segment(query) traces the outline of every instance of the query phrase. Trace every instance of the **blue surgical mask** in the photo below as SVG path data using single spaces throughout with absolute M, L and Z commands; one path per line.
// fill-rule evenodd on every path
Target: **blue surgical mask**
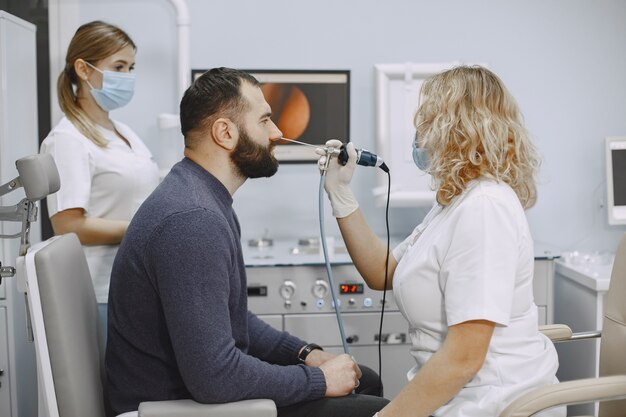
M 425 148 L 418 148 L 416 144 L 415 138 L 412 142 L 412 154 L 414 162 L 418 169 L 424 172 L 429 172 L 430 166 L 430 156 L 428 152 Z
M 108 112 L 124 106 L 129 103 L 133 96 L 135 79 L 135 74 L 110 71 L 103 71 L 85 61 L 91 67 L 103 74 L 102 89 L 95 89 L 87 80 L 87 83 L 91 89 L 90 92 L 99 107 Z

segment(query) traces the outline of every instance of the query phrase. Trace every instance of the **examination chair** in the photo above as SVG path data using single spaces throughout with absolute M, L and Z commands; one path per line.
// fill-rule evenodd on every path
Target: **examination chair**
M 626 417 L 626 250 L 626 233 L 619 244 L 614 261 L 609 288 L 605 300 L 605 307 L 602 332 L 594 332 L 573 334 L 570 328 L 564 325 L 541 326 L 540 330 L 555 342 L 570 342 L 601 336 L 600 342 L 599 377 L 568 381 L 534 390 L 516 400 L 501 413 L 499 417 L 522 417 L 531 416 L 542 410 L 560 405 L 600 402 L 598 417 Z
M 65 234 L 32 246 L 23 257 L 18 258 L 18 272 L 24 275 L 19 279 L 27 296 L 36 349 L 39 384 L 39 417 L 104 417 L 102 386 L 103 374 L 103 352 L 99 352 L 97 303 L 87 264 L 80 242 L 75 234 Z M 189 400 L 147 402 L 140 404 L 138 411 L 123 414 L 120 416 L 161 417 L 274 417 L 278 414 L 274 402 L 263 399 L 211 405 L 202 404 Z

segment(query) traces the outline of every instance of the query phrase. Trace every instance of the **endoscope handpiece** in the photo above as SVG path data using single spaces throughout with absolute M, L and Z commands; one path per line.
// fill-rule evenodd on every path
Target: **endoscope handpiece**
M 389 168 L 380 157 L 373 153 L 364 149 L 354 149 L 357 153 L 357 164 L 364 166 L 380 167 L 384 172 L 389 172 Z M 333 147 L 324 147 L 322 148 L 328 156 L 338 155 L 338 159 L 342 165 L 345 165 L 349 159 L 345 144 L 342 144 L 339 150 Z M 280 139 L 306 146 L 318 148 L 320 147 L 318 146 L 283 137 Z
M 359 165 L 365 166 L 380 167 L 384 171 L 389 173 L 389 169 L 382 159 L 377 155 L 371 152 L 364 149 L 355 149 L 357 154 L 357 158 L 356 163 Z M 348 153 L 346 149 L 346 145 L 342 144 L 338 157 L 339 162 L 345 166 L 349 158 Z

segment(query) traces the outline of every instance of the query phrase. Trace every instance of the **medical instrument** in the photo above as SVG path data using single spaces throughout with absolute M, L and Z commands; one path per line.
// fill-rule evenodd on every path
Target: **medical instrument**
M 325 176 L 330 159 L 330 152 L 327 156 L 324 169 L 320 171 L 319 200 L 319 219 L 321 242 L 327 275 L 331 292 L 331 296 L 340 333 L 344 353 L 349 354 L 349 352 L 342 319 L 341 317 L 340 306 L 335 290 L 335 286 L 330 263 L 328 253 L 325 230 L 324 223 L 324 200 L 323 196 Z
M 299 141 L 296 140 L 283 137 L 282 137 L 278 140 L 284 140 L 303 145 L 316 148 L 321 148 L 318 146 L 314 145 Z M 325 147 L 324 149 L 326 149 Z
M 389 169 L 381 157 L 365 149 L 354 148 L 357 154 L 356 164 L 363 166 L 380 167 L 384 172 L 389 172 Z M 317 149 L 323 149 L 327 155 L 337 155 L 339 160 L 342 165 L 346 165 L 349 158 L 345 143 L 339 149 L 332 147 L 322 147 L 299 141 L 283 137 L 282 140 L 286 140 L 298 144 L 316 148 Z M 327 165 L 329 160 L 327 159 Z
M 334 282 L 328 254 L 324 223 L 324 213 L 323 194 L 325 175 L 331 159 L 333 155 L 337 155 L 339 161 L 342 165 L 346 164 L 349 157 L 344 143 L 339 149 L 332 147 L 320 147 L 291 139 L 285 138 L 281 138 L 295 143 L 322 149 L 326 152 L 326 158 L 324 167 L 320 171 L 319 200 L 319 218 L 321 241 L 328 279 L 330 286 L 332 298 L 344 352 L 349 355 L 348 347 L 340 311 L 340 304 L 336 295 Z M 379 167 L 388 174 L 388 184 L 386 212 L 387 251 L 385 261 L 385 273 L 383 295 L 378 341 L 379 371 L 379 382 L 382 387 L 382 354 L 381 349 L 383 320 L 386 301 L 386 291 L 388 283 L 388 272 L 390 243 L 389 220 L 389 206 L 390 188 L 391 182 L 389 169 L 382 159 L 375 154 L 363 149 L 355 149 L 357 152 L 357 164 L 364 166 L 370 166 Z
M 377 155 L 371 152 L 364 149 L 355 149 L 357 156 L 356 162 L 358 165 L 365 166 L 380 167 L 384 171 L 388 173 L 389 169 L 382 159 Z M 339 160 L 342 165 L 346 165 L 349 158 L 345 144 L 340 147 L 340 151 L 338 157 Z
M 388 174 L 387 204 L 386 205 L 386 222 L 387 244 L 385 263 L 385 274 L 383 292 L 378 340 L 379 378 L 379 383 L 382 387 L 382 332 L 383 322 L 386 300 L 386 293 L 388 282 L 388 272 L 390 245 L 389 218 L 389 206 L 390 188 L 391 182 L 389 169 L 379 156 L 365 150 L 357 149 L 357 164 L 364 166 L 370 166 L 379 167 Z M 335 152 L 336 148 L 329 148 L 325 148 L 327 154 L 324 168 L 320 172 L 319 201 L 319 210 L 320 228 L 322 245 L 329 283 L 331 287 L 331 295 L 335 304 L 335 311 L 345 353 L 349 354 L 343 329 L 343 325 L 340 312 L 340 307 L 334 292 L 334 286 L 330 264 L 327 252 L 323 217 L 323 192 L 325 175 L 332 156 Z M 344 165 L 347 163 L 348 155 L 345 145 L 342 145 L 337 159 Z
M 283 137 L 279 139 L 289 141 L 294 143 L 311 147 L 318 149 L 323 149 L 326 153 L 328 155 L 338 155 L 340 154 L 340 150 L 336 148 L 332 147 L 320 146 L 314 145 L 307 143 Z M 347 157 L 347 152 L 346 154 L 346 159 Z

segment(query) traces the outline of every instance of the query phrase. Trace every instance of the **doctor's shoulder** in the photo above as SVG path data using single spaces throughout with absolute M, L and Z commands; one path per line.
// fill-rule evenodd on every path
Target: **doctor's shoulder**
M 500 211 L 502 210 L 511 214 L 518 213 L 523 213 L 523 208 L 517 195 L 511 186 L 504 182 L 487 179 L 481 180 L 468 189 L 460 202 L 459 207 L 463 207 L 467 209 L 471 207 L 481 210 L 495 210 Z
M 41 148 L 42 153 L 49 152 L 54 154 L 58 152 L 69 152 L 76 153 L 89 152 L 89 148 L 96 146 L 92 141 L 87 138 L 80 132 L 79 132 L 68 119 L 63 120 L 49 132 L 46 138 L 42 141 Z
M 510 185 L 503 181 L 498 181 L 494 179 L 481 179 L 476 181 L 476 185 L 468 187 L 467 194 L 468 198 L 480 196 L 506 201 L 513 199 L 517 199 L 516 193 Z
M 51 142 L 56 143 L 64 144 L 77 143 L 85 145 L 93 142 L 82 133 L 78 129 L 67 117 L 63 117 L 58 124 L 53 127 L 44 140 L 42 144 Z

